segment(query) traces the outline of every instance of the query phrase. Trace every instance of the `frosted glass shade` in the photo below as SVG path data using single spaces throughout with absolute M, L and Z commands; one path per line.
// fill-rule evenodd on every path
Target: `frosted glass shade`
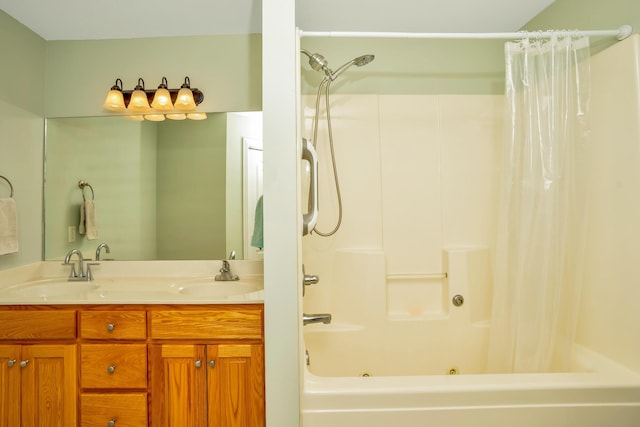
M 146 93 L 142 90 L 138 89 L 133 91 L 128 107 L 128 110 L 134 112 L 150 112 L 151 109 L 149 105 Z
M 103 107 L 105 110 L 117 112 L 122 112 L 126 110 L 124 99 L 122 91 L 115 89 L 111 89 L 108 94 L 103 105 Z
M 144 119 L 145 118 L 141 115 L 126 115 L 128 116 L 124 116 L 122 117 L 126 120 L 133 121 L 143 121 Z
M 191 113 L 187 114 L 187 118 L 191 120 L 205 120 L 207 117 L 206 113 L 202 112 L 198 112 L 196 113 Z
M 169 91 L 165 88 L 160 87 L 156 90 L 151 106 L 154 110 L 165 111 L 173 109 L 173 106 L 171 102 L 171 96 Z
M 171 114 L 166 114 L 166 118 L 172 120 L 182 120 L 186 119 L 186 115 L 183 113 L 169 113 Z
M 163 121 L 165 120 L 165 116 L 162 114 L 148 114 L 144 116 L 144 119 L 151 121 Z
M 192 111 L 196 109 L 196 105 L 194 99 L 193 94 L 190 88 L 182 87 L 178 93 L 177 98 L 174 105 L 175 109 L 181 111 Z

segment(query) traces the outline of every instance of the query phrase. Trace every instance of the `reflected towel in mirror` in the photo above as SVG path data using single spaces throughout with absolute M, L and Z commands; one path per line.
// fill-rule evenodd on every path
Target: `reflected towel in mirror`
M 10 198 L 0 199 L 0 255 L 18 252 L 17 219 L 17 209 L 14 199 Z
M 254 228 L 252 237 L 251 242 L 251 246 L 256 248 L 263 249 L 264 248 L 263 235 L 263 196 L 260 196 L 256 204 L 254 224 Z
M 95 200 L 86 200 L 81 203 L 80 212 L 79 234 L 86 235 L 87 240 L 92 240 L 99 237 L 98 229 L 96 219 L 96 215 Z

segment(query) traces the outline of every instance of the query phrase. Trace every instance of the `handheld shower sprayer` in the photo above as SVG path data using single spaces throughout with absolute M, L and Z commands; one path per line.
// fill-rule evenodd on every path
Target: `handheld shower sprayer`
M 326 77 L 333 81 L 341 74 L 353 65 L 360 67 L 365 65 L 374 60 L 375 56 L 370 54 L 357 57 L 339 67 L 335 72 L 328 67 L 328 62 L 323 55 L 316 53 L 311 53 L 305 49 L 301 49 L 301 53 L 305 54 L 309 59 L 309 64 L 311 68 L 317 71 L 322 71 L 325 73 Z

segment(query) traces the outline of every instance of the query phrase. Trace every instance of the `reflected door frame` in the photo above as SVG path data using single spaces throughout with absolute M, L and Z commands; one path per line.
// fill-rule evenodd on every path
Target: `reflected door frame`
M 259 260 L 263 259 L 263 250 L 251 246 L 251 241 L 253 234 L 255 219 L 255 210 L 258 199 L 263 193 L 263 141 L 260 139 L 243 137 L 243 225 L 243 231 L 244 259 L 251 260 Z

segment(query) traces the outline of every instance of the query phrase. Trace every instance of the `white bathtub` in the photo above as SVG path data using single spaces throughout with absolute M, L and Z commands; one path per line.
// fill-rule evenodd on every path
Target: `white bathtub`
M 377 344 L 382 351 L 352 352 L 357 346 L 359 329 L 342 325 L 331 325 L 323 331 L 320 324 L 305 329 L 305 344 L 309 352 L 310 365 L 305 368 L 302 399 L 303 427 L 350 427 L 359 426 L 376 427 L 471 426 L 475 427 L 492 426 L 633 427 L 640 426 L 640 376 L 584 348 L 577 348 L 573 372 L 542 374 L 489 374 L 467 373 L 464 365 L 455 366 L 458 374 L 410 375 L 411 366 L 416 366 L 408 360 L 417 358 L 402 357 L 393 362 L 382 338 Z M 378 354 L 382 354 L 383 363 L 377 362 Z M 440 366 L 432 370 L 442 370 Z

